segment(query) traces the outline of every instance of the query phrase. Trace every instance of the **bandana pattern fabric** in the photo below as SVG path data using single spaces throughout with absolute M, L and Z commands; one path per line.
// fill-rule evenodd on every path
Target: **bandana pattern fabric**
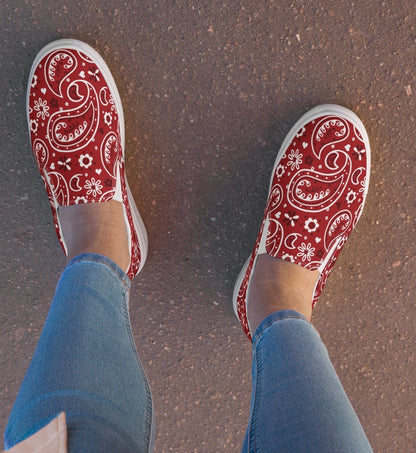
M 273 257 L 292 262 L 311 270 L 319 269 L 320 273 L 311 304 L 314 306 L 323 289 L 329 274 L 345 242 L 359 219 L 365 199 L 369 173 L 366 144 L 358 128 L 347 119 L 337 115 L 329 115 L 316 118 L 303 125 L 291 138 L 289 146 L 279 154 L 272 177 L 268 199 L 263 220 L 256 243 L 237 294 L 236 307 L 237 315 L 247 336 L 251 338 L 246 312 L 246 302 L 248 286 L 256 258 L 259 254 L 266 253 Z
M 29 82 L 28 105 L 28 121 L 33 152 L 46 188 L 52 210 L 56 232 L 66 254 L 66 248 L 59 222 L 58 208 L 76 204 L 105 202 L 114 198 L 124 203 L 126 217 L 130 228 L 131 264 L 127 273 L 131 279 L 137 272 L 140 266 L 140 249 L 127 194 L 121 133 L 120 115 L 111 89 L 98 65 L 90 57 L 80 50 L 61 48 L 49 52 L 39 61 Z

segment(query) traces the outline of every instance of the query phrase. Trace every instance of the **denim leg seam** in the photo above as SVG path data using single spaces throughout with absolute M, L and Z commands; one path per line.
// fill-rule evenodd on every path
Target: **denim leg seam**
M 143 376 L 146 388 L 146 434 L 147 444 L 150 450 L 152 430 L 153 412 L 153 406 L 150 387 L 146 376 L 141 366 L 139 366 L 140 361 L 132 332 L 130 326 L 131 324 L 130 319 L 130 315 L 127 306 L 127 299 L 123 305 L 123 315 L 125 322 L 125 326 L 129 340 L 130 346 L 132 349 L 136 358 L 138 371 Z
M 252 419 L 250 429 L 250 433 L 248 441 L 248 451 L 254 453 L 256 452 L 256 448 L 258 441 L 258 431 L 256 428 L 257 421 L 255 416 L 258 406 L 261 405 L 262 397 L 263 396 L 259 390 L 262 391 L 263 371 L 263 361 L 261 356 L 258 352 L 256 347 L 255 349 L 256 378 L 255 383 L 253 407 Z

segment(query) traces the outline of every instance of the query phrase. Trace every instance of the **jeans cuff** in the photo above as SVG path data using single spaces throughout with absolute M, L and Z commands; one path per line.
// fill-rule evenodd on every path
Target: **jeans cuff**
M 293 310 L 279 310 L 269 315 L 265 318 L 263 320 L 258 326 L 255 331 L 252 337 L 252 343 L 255 344 L 261 337 L 266 330 L 273 324 L 281 320 L 288 319 L 296 319 L 301 320 L 307 322 L 310 326 L 310 323 L 305 316 L 298 312 Z
M 130 290 L 131 286 L 131 281 L 126 272 L 121 269 L 116 263 L 109 258 L 105 256 L 99 254 L 91 253 L 84 253 L 75 257 L 70 261 L 68 263 L 66 267 L 68 268 L 73 264 L 80 262 L 94 262 L 106 265 L 123 284 Z

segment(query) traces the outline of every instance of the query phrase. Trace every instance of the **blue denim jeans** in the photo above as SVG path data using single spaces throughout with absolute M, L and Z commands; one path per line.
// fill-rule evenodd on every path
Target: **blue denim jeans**
M 96 254 L 85 254 L 77 257 L 68 264 L 61 277 L 38 345 L 13 407 L 5 433 L 5 445 L 9 448 L 40 429 L 61 412 L 65 410 L 68 429 L 68 451 L 72 453 L 104 453 L 147 452 L 152 450 L 154 431 L 154 414 L 150 390 L 133 342 L 128 311 L 130 281 L 123 271 L 109 259 Z M 372 451 L 356 415 L 345 393 L 316 330 L 296 311 L 280 311 L 269 316 L 258 327 L 253 337 L 253 389 L 249 423 L 242 451 L 247 452 L 337 452 L 360 453 Z
M 5 433 L 6 448 L 11 447 L 44 426 L 62 411 L 66 413 L 68 432 L 68 452 L 97 453 L 146 452 L 151 449 L 154 430 L 152 421 L 154 413 L 149 385 L 137 354 L 130 327 L 128 304 L 130 281 L 124 272 L 108 258 L 93 254 L 85 254 L 77 257 L 68 264 L 61 277 L 39 342 L 11 413 Z
M 252 374 L 252 396 L 249 422 L 244 441 L 242 452 L 315 453 L 360 453 L 373 452 L 355 412 L 341 384 L 317 331 L 302 315 L 294 311 L 283 310 L 274 313 L 263 320 L 254 333 L 252 344 L 253 351 Z

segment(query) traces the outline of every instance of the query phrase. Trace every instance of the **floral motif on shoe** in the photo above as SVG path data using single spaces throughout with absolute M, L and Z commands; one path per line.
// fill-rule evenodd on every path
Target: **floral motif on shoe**
M 316 108 L 299 121 L 297 129 L 290 132 L 277 158 L 271 180 L 269 195 L 261 228 L 252 254 L 243 275 L 240 275 L 234 294 L 234 304 L 237 315 L 247 336 L 251 338 L 246 312 L 246 301 L 248 286 L 256 258 L 259 254 L 266 253 L 273 257 L 290 261 L 309 269 L 321 271 L 312 301 L 314 306 L 326 282 L 328 276 L 346 240 L 357 222 L 362 210 L 368 184 L 370 150 L 364 127 L 354 114 L 339 106 L 324 106 Z M 328 113 L 321 107 L 329 107 Z M 316 111 L 316 117 L 310 114 Z

